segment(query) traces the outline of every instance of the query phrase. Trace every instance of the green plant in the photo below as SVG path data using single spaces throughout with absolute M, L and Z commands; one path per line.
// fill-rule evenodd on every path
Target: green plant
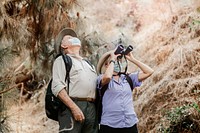
M 195 29 L 200 25 L 200 21 L 198 20 L 196 20 L 194 19 L 191 24 L 189 24 L 190 29 Z
M 171 124 L 176 124 L 182 119 L 184 119 L 182 118 L 188 115 L 188 111 L 186 110 L 190 107 L 188 106 L 183 106 L 181 107 L 177 107 L 171 111 L 169 112 L 167 112 L 167 120 L 169 120 Z
M 200 109 L 197 103 L 192 103 L 194 104 L 190 104 L 189 106 L 194 108 L 195 109 L 200 113 Z
M 199 130 L 198 123 L 196 123 L 195 117 L 193 115 L 191 111 L 191 109 L 194 109 L 200 113 L 200 109 L 198 105 L 199 104 L 193 103 L 191 104 L 186 105 L 179 107 L 174 108 L 170 111 L 167 111 L 165 114 L 165 116 L 159 127 L 158 131 L 162 133 L 177 133 L 181 132 L 190 131 L 194 132 Z M 198 121 L 198 118 L 197 119 Z

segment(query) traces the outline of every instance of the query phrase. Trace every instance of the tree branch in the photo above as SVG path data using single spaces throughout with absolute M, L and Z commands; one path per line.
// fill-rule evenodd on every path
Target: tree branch
M 18 83 L 20 84 L 17 84 L 13 86 L 12 87 L 2 91 L 0 91 L 0 95 L 9 91 L 21 85 L 23 85 L 23 83 Z

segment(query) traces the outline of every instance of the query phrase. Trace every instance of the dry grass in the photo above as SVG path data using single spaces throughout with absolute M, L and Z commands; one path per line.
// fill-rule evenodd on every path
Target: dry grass
M 139 90 L 138 94 L 138 98 L 135 103 L 135 107 L 140 120 L 139 124 L 139 128 L 141 133 L 152 132 L 158 132 L 159 124 L 162 124 L 161 120 L 164 116 L 165 112 L 176 107 L 184 106 L 189 104 L 196 103 L 200 107 L 200 100 L 199 96 L 200 86 L 200 46 L 200 35 L 197 30 L 200 29 L 200 24 L 193 25 L 194 20 L 199 20 L 199 14 L 188 9 L 181 12 L 172 18 L 172 22 L 167 24 L 166 27 L 156 33 L 149 42 L 146 48 L 150 54 L 146 54 L 143 58 L 150 57 L 152 62 L 155 62 L 155 72 L 149 80 L 145 81 L 144 85 Z M 199 116 L 198 112 L 194 113 L 194 111 L 188 116 L 193 117 L 197 118 L 191 120 L 198 120 Z M 147 48 L 153 44 L 155 47 Z M 200 128 L 198 121 L 197 123 L 198 128 Z M 176 18 L 176 21 L 173 19 Z

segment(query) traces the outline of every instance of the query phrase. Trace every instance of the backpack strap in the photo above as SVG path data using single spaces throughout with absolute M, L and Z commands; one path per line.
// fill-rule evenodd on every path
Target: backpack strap
M 126 79 L 129 84 L 132 91 L 133 91 L 133 84 L 132 80 L 128 74 L 125 74 Z
M 67 79 L 68 87 L 68 92 L 67 90 L 69 96 L 69 88 L 70 78 L 69 74 L 72 66 L 72 62 L 71 58 L 67 55 L 66 54 L 62 54 L 62 58 L 63 58 L 65 65 L 66 71 L 65 82 Z
M 94 68 L 94 67 L 90 61 L 86 59 L 82 59 L 85 61 L 90 65 L 93 70 Z
M 58 53 L 55 57 L 55 59 L 62 55 L 61 52 L 59 55 Z
M 103 96 L 105 92 L 108 88 L 108 84 L 110 83 L 103 85 L 101 89 L 97 89 L 96 92 L 96 99 L 95 103 L 96 111 L 97 115 L 95 119 L 97 119 L 95 121 L 99 123 L 100 123 L 102 114 L 102 102 Z M 101 85 L 101 82 L 100 83 Z
M 100 98 L 102 99 L 105 92 L 108 88 L 108 84 L 110 84 L 108 83 L 104 85 L 103 85 L 101 89 L 100 90 Z

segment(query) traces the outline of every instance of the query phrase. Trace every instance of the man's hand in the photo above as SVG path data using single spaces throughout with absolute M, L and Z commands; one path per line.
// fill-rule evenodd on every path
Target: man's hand
M 59 93 L 58 96 L 67 107 L 69 107 L 75 120 L 78 121 L 82 122 L 86 119 L 85 118 L 82 111 L 80 109 L 69 96 L 66 91 L 64 87 Z
M 81 122 L 82 122 L 86 119 L 85 118 L 83 113 L 77 105 L 74 105 L 73 109 L 72 107 L 71 110 L 72 114 L 75 120 Z

